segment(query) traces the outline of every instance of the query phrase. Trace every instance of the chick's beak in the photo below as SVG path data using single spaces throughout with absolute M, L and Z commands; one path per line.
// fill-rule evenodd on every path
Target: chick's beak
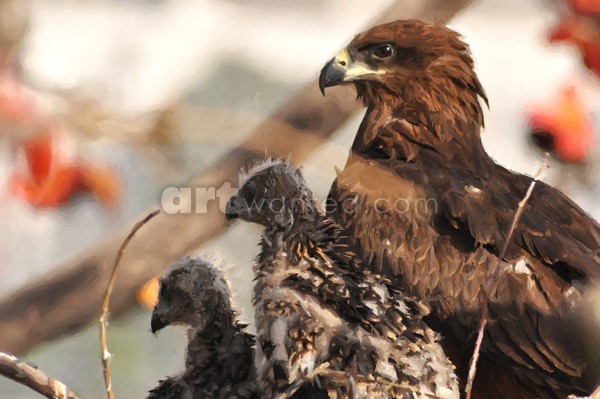
M 156 310 L 152 312 L 151 323 L 151 330 L 153 334 L 155 334 L 162 329 L 168 325 L 168 323 Z
M 238 198 L 234 195 L 229 200 L 226 206 L 225 213 L 226 219 L 229 221 L 235 219 L 239 217 L 239 211 L 237 203 L 238 202 Z

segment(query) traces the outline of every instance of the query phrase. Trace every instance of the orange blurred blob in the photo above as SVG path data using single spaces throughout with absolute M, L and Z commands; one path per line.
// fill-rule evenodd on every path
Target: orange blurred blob
M 600 23 L 598 17 L 579 15 L 566 15 L 549 33 L 549 41 L 553 43 L 560 42 L 568 43 L 578 48 L 581 53 L 583 63 L 594 73 L 600 77 Z
M 80 167 L 80 171 L 84 185 L 97 200 L 105 206 L 110 208 L 114 207 L 118 204 L 119 194 L 118 179 L 115 170 L 107 167 L 103 168 L 90 165 L 85 165 Z
M 570 86 L 563 89 L 555 103 L 548 108 L 535 110 L 530 114 L 528 123 L 534 141 L 542 150 L 550 152 L 559 160 L 566 163 L 580 163 L 586 161 L 591 153 L 594 145 L 592 125 L 585 107 L 577 94 L 575 88 Z
M 89 192 L 99 201 L 107 207 L 114 207 L 117 203 L 119 195 L 118 179 L 115 171 L 111 168 L 101 168 L 90 164 L 80 159 L 72 160 L 61 158 L 55 146 L 55 137 L 51 131 L 45 130 L 34 136 L 23 141 L 20 148 L 24 152 L 27 169 L 23 172 L 17 172 L 12 175 L 8 186 L 14 196 L 22 199 L 37 208 L 56 208 L 67 204 L 75 194 L 82 192 Z
M 138 290 L 136 294 L 137 301 L 144 307 L 147 309 L 153 309 L 156 305 L 158 301 L 159 285 L 158 278 L 153 278 L 146 283 L 140 288 Z

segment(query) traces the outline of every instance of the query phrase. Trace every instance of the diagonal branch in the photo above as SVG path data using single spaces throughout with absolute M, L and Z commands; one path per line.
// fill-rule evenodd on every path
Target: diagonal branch
M 38 344 L 70 333 L 88 325 L 97 317 L 96 309 L 100 308 L 104 284 L 109 278 L 112 260 L 110 256 L 116 252 L 130 228 L 128 228 L 64 265 L 56 267 L 48 274 L 0 300 L 0 340 L 5 348 L 15 353 L 27 351 Z M 335 88 L 324 99 L 320 94 L 317 82 L 313 81 L 293 96 L 250 134 L 246 140 L 199 176 L 187 183 L 188 187 L 220 188 L 227 183 L 236 184 L 239 168 L 266 155 L 284 158 L 291 154 L 291 162 L 299 164 L 335 133 L 360 107 L 351 88 Z M 169 215 L 164 213 L 155 218 L 151 226 L 139 234 L 139 240 L 132 244 L 121 261 L 128 266 L 114 286 L 111 308 L 113 314 L 127 309 L 135 303 L 135 292 L 141 285 L 158 274 L 176 258 L 190 252 L 225 232 L 227 227 L 225 219 L 214 200 L 205 212 L 186 215 Z M 403 0 L 395 3 L 381 14 L 374 22 L 378 23 L 408 17 L 445 22 L 469 4 L 472 0 Z
M 82 399 L 63 383 L 47 375 L 43 372 L 35 367 L 23 361 L 19 361 L 16 357 L 4 352 L 0 352 L 0 374 L 19 383 L 28 387 L 46 397 L 52 399 Z

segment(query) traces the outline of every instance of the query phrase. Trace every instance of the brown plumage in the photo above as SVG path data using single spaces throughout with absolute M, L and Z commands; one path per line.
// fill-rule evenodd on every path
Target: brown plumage
M 286 393 L 297 399 L 374 399 L 459 398 L 458 383 L 451 364 L 438 341 L 438 335 L 422 321 L 427 308 L 402 292 L 388 280 L 365 270 L 360 261 L 346 244 L 338 226 L 318 211 L 312 195 L 299 170 L 278 160 L 252 168 L 226 206 L 228 218 L 238 217 L 264 226 L 260 252 L 255 265 L 256 281 L 254 291 L 255 316 L 257 335 L 256 360 L 257 374 L 267 398 Z M 311 376 L 314 370 L 318 370 L 327 362 L 328 372 Z
M 332 186 L 328 209 L 354 242 L 355 249 L 368 267 L 389 277 L 433 307 L 428 321 L 446 337 L 446 346 L 464 379 L 480 314 L 480 295 L 483 284 L 503 245 L 513 216 L 531 181 L 530 177 L 514 173 L 495 163 L 485 152 L 480 139 L 483 117 L 481 101 L 488 102 L 474 69 L 469 49 L 456 32 L 444 27 L 413 20 L 398 21 L 375 27 L 355 37 L 348 47 L 324 67 L 320 80 L 321 89 L 339 84 L 353 84 L 367 111 L 352 147 L 350 158 Z M 557 398 L 571 393 L 588 395 L 598 381 L 598 372 L 590 366 L 576 309 L 584 292 L 597 283 L 600 272 L 600 226 L 562 193 L 543 183 L 537 184 L 508 246 L 506 256 L 498 262 L 503 271 L 492 287 L 489 307 L 491 320 L 486 331 L 474 396 L 481 398 Z

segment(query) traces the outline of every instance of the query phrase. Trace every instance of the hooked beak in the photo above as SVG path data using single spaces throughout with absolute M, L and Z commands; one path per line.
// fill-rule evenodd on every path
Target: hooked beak
M 345 75 L 345 71 L 341 65 L 337 61 L 336 63 L 336 58 L 332 58 L 323 68 L 321 71 L 319 79 L 319 87 L 322 94 L 325 95 L 325 88 L 337 85 L 343 82 Z
M 343 49 L 340 53 L 326 64 L 321 71 L 319 79 L 319 87 L 323 95 L 325 94 L 325 88 L 358 80 L 366 76 L 381 75 L 386 71 L 374 69 L 368 65 L 359 61 L 353 60 L 347 49 Z
M 152 314 L 151 321 L 151 330 L 153 334 L 155 334 L 169 324 L 155 309 Z
M 233 195 L 229 200 L 226 206 L 225 212 L 226 220 L 228 221 L 233 220 L 239 217 L 239 212 L 240 210 L 238 204 L 239 200 L 237 196 Z

